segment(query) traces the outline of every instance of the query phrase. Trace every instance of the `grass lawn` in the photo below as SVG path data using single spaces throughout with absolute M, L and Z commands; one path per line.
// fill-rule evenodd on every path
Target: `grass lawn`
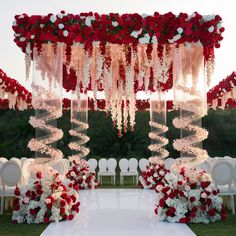
M 195 232 L 197 236 L 236 236 L 236 216 L 229 213 L 226 221 L 207 224 L 188 224 L 189 227 Z M 44 230 L 47 226 L 47 224 L 38 224 L 40 225 L 32 224 L 31 225 L 25 224 L 15 224 L 11 223 L 11 214 L 12 213 L 8 212 L 3 215 L 4 216 L 0 215 L 0 236 L 39 236 Z M 104 177 L 102 186 L 99 186 L 99 188 L 108 188 L 112 189 L 116 188 L 137 188 L 137 186 L 132 183 L 132 178 L 128 176 L 125 180 L 125 185 L 120 186 L 118 178 L 115 186 L 110 184 L 110 177 Z M 95 236 L 94 234 L 90 236 Z

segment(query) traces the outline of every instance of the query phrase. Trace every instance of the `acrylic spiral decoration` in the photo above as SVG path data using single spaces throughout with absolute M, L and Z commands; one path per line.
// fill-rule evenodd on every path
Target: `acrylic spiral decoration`
M 71 142 L 69 143 L 69 147 L 70 149 L 75 151 L 79 153 L 69 156 L 70 161 L 77 160 L 79 160 L 86 157 L 89 153 L 89 148 L 85 147 L 85 145 L 90 139 L 85 133 L 87 132 L 85 132 L 89 127 L 89 125 L 88 124 L 77 119 L 72 119 L 71 122 L 74 126 L 76 128 L 71 129 L 69 132 L 71 136 L 78 138 L 78 141 Z
M 152 163 L 159 163 L 163 161 L 169 154 L 169 152 L 164 148 L 168 143 L 168 139 L 164 137 L 164 135 L 163 134 L 168 131 L 168 127 L 164 125 L 162 125 L 156 122 L 152 121 L 150 121 L 149 124 L 151 127 L 153 131 L 149 133 L 149 137 L 152 141 L 153 142 L 148 148 L 152 153 L 156 153 L 148 159 Z
M 48 92 L 43 91 L 44 96 L 46 94 L 47 99 L 38 98 L 34 100 L 33 106 L 35 110 L 40 110 L 40 114 L 36 116 L 31 116 L 29 122 L 33 127 L 44 134 L 42 136 L 34 138 L 29 141 L 28 146 L 30 150 L 41 154 L 42 158 L 38 159 L 40 163 L 44 163 L 53 164 L 57 163 L 63 157 L 63 153 L 58 149 L 54 148 L 51 144 L 52 144 L 59 140 L 63 137 L 63 131 L 52 125 L 51 123 L 62 115 L 61 109 L 57 109 L 61 106 L 61 101 L 55 97 L 55 95 Z
M 198 107 L 202 108 L 201 103 L 203 102 L 199 99 L 189 101 L 176 103 L 175 105 L 182 109 L 182 116 L 174 119 L 173 124 L 176 128 L 180 129 L 184 132 L 189 134 L 189 135 L 173 141 L 173 145 L 176 150 L 182 152 L 184 156 L 175 164 L 180 168 L 188 166 L 188 168 L 195 167 L 199 165 L 206 160 L 208 156 L 207 151 L 199 147 L 196 146 L 208 137 L 208 131 L 203 128 L 196 125 L 201 118 L 201 111 L 199 111 Z

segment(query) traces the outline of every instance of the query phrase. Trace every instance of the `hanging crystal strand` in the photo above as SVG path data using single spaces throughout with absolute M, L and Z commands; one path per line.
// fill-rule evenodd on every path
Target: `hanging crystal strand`
M 29 122 L 36 130 L 36 137 L 30 140 L 28 144 L 29 149 L 35 152 L 36 161 L 40 164 L 47 163 L 51 165 L 57 163 L 63 156 L 62 152 L 56 148 L 56 142 L 61 139 L 64 132 L 56 127 L 56 119 L 62 116 L 62 90 L 61 92 L 62 84 L 62 70 L 63 48 L 59 45 L 57 45 L 57 51 L 54 50 L 53 45 L 46 44 L 43 45 L 41 54 L 39 55 L 36 48 L 34 50 L 34 59 L 33 63 L 34 67 L 32 89 L 32 105 L 35 110 L 35 116 L 31 116 Z
M 151 132 L 149 133 L 149 137 L 153 143 L 147 148 L 152 152 L 152 156 L 148 160 L 152 163 L 163 163 L 164 159 L 169 155 L 169 152 L 164 147 L 168 144 L 168 140 L 169 139 L 165 138 L 165 132 L 169 131 L 166 125 L 166 105 L 165 94 L 160 91 L 157 91 L 151 94 L 150 103 L 150 120 L 149 124 L 151 128 Z
M 202 47 L 197 47 L 193 43 L 189 49 L 183 46 L 176 50 L 174 58 L 174 104 L 180 111 L 180 117 L 175 118 L 173 121 L 173 125 L 180 130 L 180 139 L 174 140 L 173 145 L 176 150 L 181 152 L 181 157 L 176 164 L 176 168 L 186 167 L 190 168 L 195 167 L 205 161 L 208 155 L 206 150 L 202 149 L 201 142 L 207 138 L 208 132 L 201 127 L 201 119 L 207 112 L 207 106 L 205 89 L 204 68 L 203 56 L 202 51 Z
M 86 147 L 86 143 L 89 141 L 89 137 L 86 135 L 86 131 L 89 127 L 88 122 L 88 98 L 87 93 L 81 93 L 80 90 L 79 86 L 77 86 L 76 90 L 72 92 L 71 103 L 71 124 L 72 128 L 69 132 L 71 136 L 72 136 L 79 140 L 77 140 L 69 143 L 69 148 L 74 151 L 79 152 L 75 154 L 68 157 L 71 162 L 75 160 L 79 161 L 81 159 L 85 159 L 86 157 L 89 153 L 89 148 Z

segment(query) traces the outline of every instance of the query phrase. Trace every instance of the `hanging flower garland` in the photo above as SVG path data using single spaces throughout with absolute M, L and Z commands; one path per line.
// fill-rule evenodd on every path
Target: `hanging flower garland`
M 35 177 L 31 179 L 30 183 L 26 186 L 20 188 L 16 187 L 15 192 L 15 198 L 13 202 L 13 214 L 12 219 L 13 223 L 29 223 L 27 224 L 36 223 L 36 224 L 43 223 L 56 222 L 64 220 L 72 220 L 79 211 L 79 207 L 80 203 L 78 200 L 78 195 L 76 186 L 72 186 L 71 184 L 67 185 L 62 182 L 62 177 L 54 170 L 49 168 L 43 172 L 37 171 Z
M 176 222 L 183 223 L 208 223 L 222 220 L 226 219 L 226 212 L 223 207 L 222 200 L 218 195 L 218 190 L 211 186 L 210 176 L 205 173 L 201 171 L 193 170 L 187 172 L 185 169 L 182 169 L 179 174 L 169 173 L 166 174 L 164 180 L 166 182 L 165 186 L 161 185 L 157 185 L 156 189 L 159 194 L 159 198 L 157 206 L 155 209 L 155 213 L 158 215 L 158 219 L 162 221 Z
M 31 93 L 21 85 L 15 80 L 7 76 L 5 72 L 4 74 L 4 71 L 0 69 L 0 99 L 7 99 L 8 101 L 8 106 L 10 109 L 14 109 L 18 108 L 19 110 L 23 110 L 28 108 L 31 107 Z
M 85 160 L 75 160 L 72 162 L 72 166 L 71 168 L 66 175 L 66 177 L 70 180 L 73 185 L 77 185 L 79 188 L 80 189 L 95 189 L 98 185 L 98 183 L 96 179 L 96 173 L 89 170 L 89 166 L 87 161 Z
M 63 11 L 56 15 L 50 14 L 43 16 L 22 14 L 15 16 L 13 27 L 15 34 L 15 42 L 26 55 L 26 70 L 28 75 L 34 47 L 42 59 L 47 60 L 46 51 L 50 49 L 56 51 L 60 44 L 63 48 L 64 52 L 63 85 L 66 90 L 74 90 L 77 83 L 82 91 L 93 90 L 96 108 L 97 91 L 104 90 L 106 103 L 105 110 L 111 113 L 112 119 L 121 134 L 122 129 L 126 131 L 128 124 L 132 130 L 135 124 L 136 99 L 135 95 L 139 90 L 146 91 L 164 91 L 170 89 L 173 83 L 173 60 L 172 53 L 174 48 L 181 44 L 189 47 L 193 43 L 203 47 L 207 76 L 210 77 L 214 64 L 214 48 L 220 47 L 220 43 L 224 29 L 221 25 L 221 17 L 217 15 L 209 16 L 203 16 L 196 12 L 191 15 L 183 13 L 176 15 L 170 12 L 163 15 L 156 12 L 152 15 L 124 14 L 111 13 L 107 15 L 95 13 L 82 13 L 78 15 L 67 14 Z
M 219 84 L 215 86 L 207 93 L 208 105 L 211 108 L 215 109 L 219 107 L 223 109 L 227 108 L 225 107 L 230 107 L 234 108 L 235 107 L 236 91 L 236 72 L 232 72 L 232 74 L 228 76 L 220 82 L 219 83 Z

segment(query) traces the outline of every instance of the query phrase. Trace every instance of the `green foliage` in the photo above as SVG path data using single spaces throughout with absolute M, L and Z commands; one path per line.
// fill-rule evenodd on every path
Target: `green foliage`
M 98 159 L 102 157 L 113 157 L 117 159 L 124 157 L 134 157 L 138 158 L 145 157 L 149 157 L 150 153 L 147 148 L 150 143 L 148 136 L 150 129 L 148 124 L 149 120 L 149 112 L 137 112 L 135 129 L 132 133 L 129 129 L 120 139 L 118 136 L 116 127 L 114 127 L 110 116 L 103 112 L 89 112 L 89 125 L 88 134 L 90 138 L 88 145 L 91 151 L 89 155 Z M 9 158 L 14 156 L 19 157 L 30 157 L 34 155 L 27 147 L 28 141 L 34 137 L 34 130 L 28 122 L 30 116 L 34 114 L 34 110 L 20 111 L 8 110 L 6 111 L 0 111 L 0 155 Z M 209 110 L 208 115 L 204 117 L 202 122 L 204 127 L 209 131 L 209 138 L 204 143 L 204 148 L 207 149 L 210 156 L 223 156 L 228 155 L 233 157 L 236 156 L 236 110 Z M 64 138 L 58 142 L 58 146 L 63 152 L 66 157 L 71 154 L 68 144 L 71 140 L 68 130 L 70 129 L 70 111 L 65 111 L 62 117 L 58 121 L 58 127 L 64 131 Z M 168 112 L 167 123 L 169 130 L 166 135 L 169 140 L 167 147 L 171 157 L 177 158 L 180 154 L 173 149 L 172 142 L 174 139 L 179 138 L 179 131 L 173 127 L 172 122 L 173 118 L 179 115 L 175 112 Z

